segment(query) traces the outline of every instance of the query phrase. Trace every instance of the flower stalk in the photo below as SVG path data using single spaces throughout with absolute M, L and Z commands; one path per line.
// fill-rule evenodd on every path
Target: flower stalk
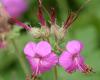
M 54 67 L 54 72 L 55 80 L 58 80 L 58 75 L 57 70 L 57 66 Z
M 15 18 L 13 17 L 9 19 L 9 22 L 11 22 L 15 23 L 25 29 L 29 31 L 31 30 L 31 28 L 18 20 Z
M 23 70 L 26 75 L 28 72 L 27 68 L 23 59 L 21 56 L 20 52 L 19 51 L 16 43 L 14 39 L 12 39 L 12 43 L 16 51 L 18 59 Z

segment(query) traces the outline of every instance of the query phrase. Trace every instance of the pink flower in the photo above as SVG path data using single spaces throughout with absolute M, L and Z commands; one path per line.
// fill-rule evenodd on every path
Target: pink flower
M 56 64 L 58 61 L 58 59 L 56 55 L 52 50 L 51 52 L 51 46 L 48 42 L 44 41 L 40 41 L 40 42 L 36 44 L 37 43 L 30 42 L 26 45 L 24 49 L 24 54 L 25 52 L 26 57 L 28 60 L 34 73 L 36 74 L 34 75 L 37 75 L 49 70 L 55 65 L 56 65 Z
M 74 71 L 78 70 L 84 73 L 86 73 L 90 72 L 90 70 L 88 66 L 84 63 L 84 59 L 83 58 L 80 54 L 81 50 L 83 49 L 83 45 L 80 41 L 74 40 L 71 41 L 70 40 L 66 46 L 67 51 L 64 51 L 61 55 L 59 59 L 59 63 L 68 73 L 72 73 Z
M 1 0 L 1 1 L 6 9 L 10 16 L 17 17 L 21 15 L 27 8 L 27 4 L 26 0 Z

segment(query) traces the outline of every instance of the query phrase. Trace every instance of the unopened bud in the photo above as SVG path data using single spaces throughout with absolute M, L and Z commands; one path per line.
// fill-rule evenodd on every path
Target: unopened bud
M 58 40 L 59 39 L 63 39 L 65 35 L 65 32 L 63 27 L 62 26 L 59 30 Z
M 38 38 L 41 37 L 41 30 L 38 28 L 31 28 L 31 30 L 29 31 L 30 35 L 31 33 L 34 38 Z
M 56 35 L 58 31 L 59 27 L 60 28 L 57 24 L 53 24 L 52 26 L 51 24 L 51 34 L 55 34 Z
M 52 25 L 51 28 L 51 34 L 55 35 L 55 37 L 59 40 L 63 39 L 65 34 L 64 28 L 62 26 L 61 28 L 56 24 L 54 25 Z
M 45 38 L 49 37 L 50 33 L 49 28 L 43 29 L 45 28 L 41 28 L 41 37 Z

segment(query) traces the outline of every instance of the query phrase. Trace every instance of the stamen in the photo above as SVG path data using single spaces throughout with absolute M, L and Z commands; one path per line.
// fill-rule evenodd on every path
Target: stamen
M 87 65 L 85 64 L 79 66 L 83 69 L 81 69 L 83 73 L 87 74 L 91 72 L 92 72 L 94 73 L 93 69 Z
M 39 71 L 39 66 L 38 64 L 36 71 L 35 75 L 36 74 L 37 75 Z
M 39 74 L 39 70 L 40 60 L 38 60 L 37 66 L 35 71 L 33 72 L 32 77 L 31 75 L 32 80 L 35 80 L 36 79 L 38 74 Z
M 39 73 L 39 67 L 41 58 L 38 62 L 37 67 L 35 72 L 35 76 L 37 76 Z
M 95 73 L 94 72 L 93 69 L 89 66 L 85 64 L 84 68 L 85 66 L 85 68 L 83 72 L 83 73 L 87 74 L 91 72 Z

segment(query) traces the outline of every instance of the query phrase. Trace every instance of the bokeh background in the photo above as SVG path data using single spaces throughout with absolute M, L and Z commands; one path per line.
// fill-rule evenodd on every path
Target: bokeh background
M 72 74 L 69 74 L 65 72 L 62 68 L 58 66 L 58 73 L 59 79 L 57 80 L 100 80 L 100 0 L 92 0 L 87 4 L 86 4 L 84 8 L 80 13 L 76 21 L 72 24 L 65 37 L 66 37 L 66 42 L 69 40 L 76 39 L 81 40 L 84 44 L 84 49 L 82 53 L 82 54 L 85 58 L 86 63 L 90 65 L 93 69 L 95 72 L 96 73 L 85 74 L 79 73 L 81 72 L 76 72 Z M 23 29 L 18 29 L 20 33 L 20 35 L 15 38 L 19 51 L 19 53 L 15 51 L 15 49 L 12 44 L 9 43 L 7 48 L 3 49 L 0 49 L 0 80 L 25 80 L 26 74 L 25 74 L 26 71 L 29 75 L 31 70 L 30 71 L 29 65 L 27 61 L 23 52 L 23 49 L 25 45 L 28 41 L 35 41 L 32 37 L 31 35 L 27 34 L 27 31 Z M 61 26 L 62 24 L 66 19 L 70 10 L 75 11 L 81 6 L 79 5 L 85 4 L 83 3 L 87 0 L 43 0 L 43 4 L 46 10 L 43 11 L 46 20 L 49 24 L 50 19 L 49 18 L 48 12 L 50 12 L 50 8 L 54 7 L 56 11 L 56 16 L 57 24 Z M 38 5 L 37 0 L 29 0 L 29 6 L 27 10 L 22 16 L 18 18 L 19 20 L 28 24 L 28 25 L 40 27 L 40 25 L 37 16 Z M 41 80 L 54 80 L 54 74 L 52 69 L 50 72 L 47 72 L 45 73 L 41 76 L 40 77 Z M 26 66 L 25 71 L 25 72 L 24 72 L 22 68 L 23 64 L 21 67 L 19 60 L 18 59 L 18 54 L 20 57 L 22 61 L 23 59 Z M 12 33 L 11 36 L 13 35 Z

